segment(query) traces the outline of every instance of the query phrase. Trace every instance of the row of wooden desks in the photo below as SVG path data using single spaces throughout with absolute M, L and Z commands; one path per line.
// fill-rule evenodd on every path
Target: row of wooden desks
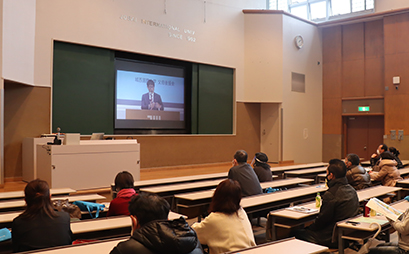
M 137 190 L 141 190 L 148 191 L 155 187 L 160 186 L 173 185 L 177 184 L 192 183 L 203 181 L 207 181 L 224 179 L 228 177 L 228 172 L 221 173 L 207 174 L 177 177 L 148 180 L 134 181 L 134 188 Z M 295 170 L 314 168 L 326 166 L 327 163 L 320 162 L 318 163 L 310 163 L 294 165 L 287 166 L 271 167 L 271 170 L 274 175 L 280 174 L 285 172 L 289 172 Z M 111 183 L 111 189 L 114 194 L 115 191 L 115 185 Z
M 370 166 L 371 166 L 371 164 L 369 160 L 367 161 L 365 161 L 361 162 L 361 165 L 365 167 Z M 405 167 L 409 165 L 409 160 L 401 160 L 403 167 Z
M 71 202 L 78 201 L 87 201 L 94 202 L 98 200 L 101 200 L 106 199 L 105 197 L 97 194 L 86 194 L 84 195 L 63 196 L 52 196 L 51 198 L 52 200 L 61 199 L 68 199 L 70 203 Z M 26 204 L 24 200 L 25 199 L 12 199 L 10 200 L 0 201 L 0 211 L 3 212 L 8 211 L 19 210 L 24 209 L 24 208 Z
M 315 180 L 315 183 L 319 183 L 319 180 L 318 175 L 323 172 L 326 172 L 327 167 L 318 167 L 314 168 L 303 169 L 288 171 L 284 171 L 284 178 L 293 177 L 298 177 L 311 178 Z
M 315 244 L 293 238 L 289 238 L 282 240 L 268 243 L 237 251 L 229 252 L 226 254 L 265 254 L 269 253 L 286 254 L 297 254 L 301 253 L 306 254 L 319 253 L 323 253 L 328 251 L 328 247 Z
M 252 254 L 255 253 L 260 254 L 260 253 L 295 254 L 304 253 L 302 254 L 322 253 L 327 251 L 329 249 L 327 247 L 303 241 L 293 238 L 283 240 L 274 242 L 272 242 L 250 248 L 239 250 L 240 251 L 229 252 L 229 254 L 238 253 Z M 61 247 L 53 248 L 31 252 L 28 253 L 45 254 L 69 254 L 74 253 L 78 254 L 101 253 L 109 253 L 119 242 L 124 241 L 128 239 L 128 237 L 124 237 L 122 238 L 118 238 L 90 243 L 84 244 L 73 245 Z
M 267 225 L 266 230 L 266 238 L 269 239 L 276 240 L 276 227 L 288 228 L 292 228 L 301 225 L 305 224 L 307 222 L 314 220 L 319 211 L 315 206 L 315 202 L 310 202 L 308 203 L 300 204 L 298 206 L 313 210 L 315 209 L 315 212 L 309 212 L 311 213 L 293 211 L 286 208 L 273 211 L 269 213 Z M 400 191 L 402 189 L 398 187 L 378 186 L 372 187 L 357 191 L 358 198 L 360 202 L 370 199 L 370 198 L 382 196 L 392 192 Z
M 20 199 L 25 197 L 24 191 L 11 191 L 9 192 L 0 192 L 0 200 L 19 199 Z M 70 188 L 53 188 L 55 189 L 50 189 L 50 194 L 53 196 L 70 195 L 68 194 L 74 193 L 77 191 Z
M 71 223 L 71 230 L 73 234 L 73 240 L 78 239 L 106 239 L 110 238 L 128 236 L 130 235 L 132 222 L 129 216 L 115 216 L 103 218 L 76 221 Z M 168 217 L 170 221 L 171 220 L 180 218 L 183 215 L 172 212 L 170 212 Z M 7 243 L 2 245 L 2 248 L 6 249 L 5 251 L 9 250 L 11 253 L 11 240 Z M 14 214 L 10 212 L 9 216 L 11 220 L 20 214 L 16 212 Z M 93 250 L 89 253 L 100 253 L 96 250 Z M 60 248 L 57 248 L 57 253 L 60 253 Z M 71 251 L 75 251 L 72 248 Z M 69 253 L 67 252 L 61 252 L 64 253 Z M 70 252 L 73 253 L 78 253 L 76 252 Z M 44 251 L 47 252 L 48 250 Z
M 174 196 L 176 204 L 176 210 L 178 213 L 180 208 L 189 209 L 200 206 L 204 207 L 210 204 L 214 191 L 214 189 L 210 190 L 189 193 L 179 194 Z M 288 188 L 296 186 L 300 184 L 310 184 L 314 181 L 312 179 L 294 178 L 289 179 L 275 180 L 274 181 L 261 183 L 261 187 L 264 189 L 271 187 L 272 188 L 281 188 L 285 187 Z

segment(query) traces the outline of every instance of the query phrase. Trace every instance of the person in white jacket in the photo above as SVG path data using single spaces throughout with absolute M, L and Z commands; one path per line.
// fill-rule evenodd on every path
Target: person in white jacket
M 196 232 L 200 243 L 209 246 L 209 254 L 215 254 L 238 250 L 256 245 L 251 224 L 244 210 L 240 207 L 241 195 L 241 188 L 238 182 L 227 178 L 218 185 L 214 193 L 209 209 L 210 214 L 201 222 L 193 224 L 192 227 Z
M 391 221 L 393 220 L 388 219 L 393 228 L 398 232 L 398 244 L 394 243 L 389 243 L 381 244 L 374 248 L 370 248 L 369 254 L 383 254 L 381 253 L 390 254 L 404 254 L 409 253 L 409 208 L 405 212 L 400 215 L 396 221 Z M 409 195 L 404 199 L 409 200 Z

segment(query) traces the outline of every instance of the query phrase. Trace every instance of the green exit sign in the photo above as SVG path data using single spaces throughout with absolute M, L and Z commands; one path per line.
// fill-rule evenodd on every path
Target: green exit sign
M 359 106 L 358 109 L 359 112 L 369 112 L 370 111 L 370 107 L 368 106 Z

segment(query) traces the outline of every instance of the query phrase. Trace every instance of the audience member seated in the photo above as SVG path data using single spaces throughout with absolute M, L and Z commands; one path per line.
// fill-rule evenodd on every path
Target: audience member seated
M 409 253 L 409 208 L 405 212 L 400 215 L 397 221 L 393 221 L 387 218 L 392 226 L 398 233 L 398 243 L 389 243 L 381 244 L 374 248 L 371 248 L 369 254 L 402 254 Z M 404 198 L 407 199 L 408 197 Z
M 131 237 L 127 240 L 119 243 L 110 253 L 113 254 L 129 254 L 133 253 L 144 254 L 164 253 L 197 254 L 204 254 L 195 231 L 188 225 L 183 217 L 172 221 L 168 221 L 170 206 L 168 202 L 159 196 L 152 194 L 142 194 L 133 197 L 129 203 L 129 209 L 132 226 Z
M 378 148 L 376 152 L 377 153 L 372 154 L 370 160 L 371 167 L 374 168 L 377 164 L 379 162 L 380 156 L 383 152 L 388 151 L 388 146 L 384 144 L 380 144 Z
M 12 227 L 12 240 L 13 252 L 18 252 L 65 245 L 70 245 L 72 234 L 70 227 L 70 217 L 68 213 L 63 211 L 59 212 L 54 210 L 51 203 L 49 186 L 46 181 L 36 179 L 27 184 L 24 191 L 25 195 L 25 200 L 27 205 L 25 211 L 13 220 Z
M 399 158 L 400 153 L 399 150 L 394 147 L 389 147 L 389 152 L 390 152 L 394 155 L 395 159 L 395 160 L 397 163 L 397 167 L 398 169 L 403 168 L 403 165 L 400 159 Z
M 243 150 L 238 150 L 235 154 L 232 162 L 233 166 L 228 173 L 228 178 L 233 180 L 238 181 L 241 187 L 242 195 L 244 197 L 253 195 L 262 194 L 262 189 L 259 181 L 255 172 L 247 162 L 248 154 Z
M 358 190 L 366 188 L 371 186 L 371 178 L 367 171 L 360 165 L 360 160 L 358 155 L 354 154 L 348 154 L 346 158 L 345 159 L 345 163 L 347 168 L 346 177 L 348 181 L 348 182 L 354 189 Z
M 117 174 L 115 178 L 115 187 L 117 192 L 117 196 L 110 202 L 109 209 L 107 216 L 124 215 L 129 215 L 128 204 L 134 194 L 135 196 L 134 183 L 133 175 L 126 171 L 124 171 Z
M 255 154 L 253 167 L 256 174 L 259 180 L 259 182 L 268 182 L 273 180 L 271 171 L 270 166 L 267 162 L 268 162 L 268 158 L 266 154 L 260 152 Z
M 388 151 L 384 151 L 386 152 L 381 153 L 379 162 L 375 167 L 373 172 L 370 172 L 371 179 L 375 180 L 376 181 L 381 181 L 383 186 L 395 186 L 397 181 L 402 179 L 400 176 L 400 171 L 396 168 L 397 163 L 394 159 L 394 158 L 393 154 Z
M 332 241 L 333 230 L 336 222 L 349 218 L 357 214 L 359 207 L 359 200 L 355 189 L 347 183 L 346 174 L 346 166 L 344 162 L 338 159 L 334 159 L 329 162 L 327 170 L 327 183 L 329 188 L 322 197 L 322 203 L 319 214 L 317 216 L 313 224 L 304 229 L 297 230 L 295 233 L 295 237 L 299 239 L 330 247 L 331 248 L 337 248 L 337 243 Z
M 201 243 L 209 246 L 209 254 L 215 254 L 238 250 L 256 245 L 251 224 L 245 211 L 240 207 L 241 195 L 241 188 L 239 183 L 230 179 L 226 179 L 218 185 L 214 193 L 209 209 L 210 214 L 202 222 L 193 224 L 192 227 L 196 232 Z

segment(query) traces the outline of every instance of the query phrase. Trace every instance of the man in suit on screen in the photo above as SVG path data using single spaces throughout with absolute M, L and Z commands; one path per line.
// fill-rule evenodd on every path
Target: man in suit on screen
M 155 84 L 153 80 L 148 80 L 147 83 L 147 87 L 149 91 L 149 92 L 142 95 L 142 100 L 141 109 L 152 110 L 164 110 L 163 104 L 160 95 L 154 92 Z

